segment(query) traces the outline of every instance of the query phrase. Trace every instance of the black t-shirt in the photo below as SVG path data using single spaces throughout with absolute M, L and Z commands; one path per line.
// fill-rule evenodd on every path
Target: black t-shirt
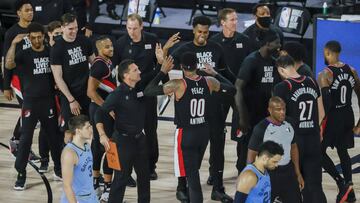
M 34 17 L 32 21 L 40 23 L 44 25 L 48 25 L 50 22 L 55 21 L 60 21 L 61 16 L 65 13 L 71 12 L 73 10 L 71 5 L 70 0 L 30 0 L 30 2 L 33 8 L 34 13 Z
M 296 143 L 295 138 L 295 131 L 292 125 L 291 120 L 287 119 L 279 125 L 271 122 L 268 118 L 264 119 L 255 126 L 249 141 L 248 148 L 255 151 L 259 151 L 260 146 L 263 142 L 268 141 L 273 141 L 279 144 L 283 147 L 284 151 L 284 155 L 280 161 L 278 165 L 284 165 L 288 164 L 291 160 L 291 144 Z
M 99 87 L 97 88 L 97 92 L 104 100 L 108 95 L 109 93 L 113 91 L 116 87 L 117 86 L 116 79 L 116 70 L 112 64 L 111 61 L 106 61 L 100 57 L 96 57 L 92 66 L 90 70 L 90 76 L 98 80 L 100 83 Z
M 251 46 L 252 44 L 253 51 L 258 50 L 260 47 L 260 43 L 258 39 L 259 35 L 262 30 L 255 23 L 249 27 L 242 33 L 248 36 L 250 40 Z M 270 27 L 270 29 L 272 29 L 276 31 L 278 33 L 280 40 L 281 45 L 283 44 L 284 36 L 282 31 L 277 27 L 271 24 Z
M 319 126 L 318 107 L 317 98 L 321 96 L 319 88 L 316 82 L 310 77 L 305 76 L 301 76 L 298 78 L 290 78 L 283 81 L 278 84 L 274 87 L 274 96 L 278 96 L 283 99 L 286 104 L 286 112 L 287 116 L 291 117 L 295 122 L 295 129 L 298 135 L 313 135 L 319 133 Z
M 49 48 L 45 47 L 44 51 L 38 52 L 31 49 L 22 50 L 17 53 L 15 57 L 15 62 L 17 66 L 21 83 L 22 84 L 23 92 L 24 99 L 31 97 L 31 98 L 40 97 L 52 97 L 54 94 L 54 81 L 50 66 L 49 53 Z
M 3 52 L 4 60 L 13 40 L 18 34 L 22 34 L 27 33 L 27 28 L 24 28 L 20 27 L 18 23 L 16 23 L 10 28 L 9 28 L 5 34 L 4 43 L 4 47 Z M 11 80 L 13 75 L 17 75 L 18 74 L 16 68 L 11 70 L 9 70 L 4 67 L 4 89 L 6 90 L 11 89 L 10 86 Z M 22 41 L 17 44 L 16 47 L 15 53 L 18 51 L 27 49 L 31 47 L 31 43 L 27 36 Z
M 127 85 L 125 83 L 121 83 L 113 92 L 109 94 L 105 101 L 96 114 L 95 119 L 96 123 L 102 122 L 102 112 L 107 114 L 111 111 L 114 111 L 115 115 L 115 127 L 116 131 L 120 133 L 133 134 L 137 134 L 141 132 L 144 128 L 145 116 L 145 104 L 142 98 L 139 98 L 139 93 L 135 88 L 131 88 Z
M 156 43 L 159 43 L 159 40 L 157 36 L 151 33 L 143 32 L 142 34 L 142 38 L 140 42 L 133 42 L 129 35 L 127 34 L 118 39 L 114 46 L 115 46 L 114 51 L 113 64 L 119 64 L 122 60 L 127 59 L 133 59 L 141 72 L 141 80 L 137 84 L 137 89 L 141 90 L 145 89 L 146 85 L 155 77 L 159 70 L 157 68 L 157 61 L 155 53 Z
M 67 42 L 62 38 L 57 41 L 51 50 L 51 65 L 61 65 L 62 67 L 63 78 L 70 91 L 73 96 L 77 96 L 86 95 L 87 87 L 87 82 L 89 74 L 89 70 L 88 57 L 93 54 L 90 40 L 83 36 L 79 35 L 76 38 L 74 42 Z
M 237 75 L 241 66 L 241 64 L 244 59 L 244 58 L 250 54 L 252 49 L 251 47 L 249 38 L 245 35 L 237 32 L 235 32 L 233 37 L 229 38 L 225 37 L 222 32 L 220 32 L 210 38 L 210 40 L 215 42 L 219 44 L 222 48 L 224 55 L 226 63 L 234 75 Z M 234 83 L 233 77 L 230 81 Z
M 272 95 L 272 91 L 274 86 L 280 81 L 280 77 L 277 70 L 275 65 L 275 61 L 272 57 L 266 58 L 262 57 L 259 51 L 255 51 L 245 58 L 241 66 L 241 68 L 238 74 L 238 78 L 246 82 L 246 86 L 243 90 L 244 97 L 246 106 L 249 111 L 249 117 L 251 126 L 257 125 L 256 124 L 268 115 L 267 106 L 268 108 L 268 102 Z
M 212 41 L 208 41 L 205 46 L 196 46 L 192 41 L 184 44 L 176 49 L 171 54 L 174 59 L 174 64 L 176 69 L 180 69 L 180 60 L 183 53 L 188 52 L 193 52 L 196 54 L 198 61 L 197 65 L 198 69 L 202 69 L 206 63 L 211 65 L 218 72 L 227 78 L 231 77 L 227 70 L 229 70 L 226 64 L 224 54 L 220 45 Z M 214 93 L 209 99 L 209 104 L 210 114 L 215 115 L 209 117 L 210 123 L 219 121 L 216 119 L 224 120 L 222 117 L 224 114 L 221 107 L 221 102 L 222 96 L 216 93 Z
M 210 92 L 206 79 L 202 76 L 200 76 L 196 79 L 191 79 L 186 77 L 185 76 L 183 80 L 186 85 L 186 89 L 183 96 L 179 100 L 174 102 L 175 106 L 175 124 L 179 127 L 194 127 L 204 125 L 207 123 L 207 117 L 206 113 L 208 112 L 207 107 L 208 100 Z
M 298 73 L 298 74 L 311 77 L 314 78 L 313 72 L 312 71 L 310 67 L 309 65 L 308 67 L 308 65 L 304 63 L 304 64 L 299 67 L 297 71 Z

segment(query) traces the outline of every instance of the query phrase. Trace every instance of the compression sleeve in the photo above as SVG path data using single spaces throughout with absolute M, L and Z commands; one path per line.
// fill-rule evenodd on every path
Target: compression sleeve
M 323 87 L 322 89 L 321 87 L 321 92 L 323 100 L 324 108 L 326 114 L 329 110 L 332 104 L 330 92 L 330 87 Z
M 247 199 L 248 196 L 249 195 L 238 191 L 236 191 L 234 201 L 234 203 L 245 203 Z
M 230 96 L 234 96 L 236 92 L 236 89 L 234 85 L 228 80 L 220 74 L 218 74 L 214 77 L 218 80 L 219 80 L 220 84 L 220 93 L 223 93 Z
M 146 87 L 144 91 L 144 95 L 147 96 L 153 96 L 160 95 L 164 95 L 163 86 L 164 85 L 158 85 L 159 82 L 166 77 L 166 74 L 164 72 L 160 71 L 159 72 L 155 77 Z

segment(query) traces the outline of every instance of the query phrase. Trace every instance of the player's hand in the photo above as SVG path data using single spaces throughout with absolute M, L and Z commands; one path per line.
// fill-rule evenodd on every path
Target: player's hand
M 102 134 L 101 136 L 100 134 L 100 142 L 104 147 L 107 152 L 110 148 L 109 141 L 109 139 L 106 134 Z
M 161 71 L 165 73 L 166 75 L 174 66 L 174 59 L 170 56 L 166 56 L 161 67 Z
M 165 42 L 164 49 L 166 49 L 167 50 L 174 46 L 175 44 L 179 42 L 181 38 L 180 36 L 180 32 L 178 32 L 176 33 L 170 37 L 166 43 Z
M 84 27 L 80 30 L 85 30 L 85 36 L 89 38 L 90 37 L 92 36 L 93 32 L 93 31 L 87 28 Z
M 72 114 L 78 116 L 76 115 L 80 115 L 81 111 L 81 107 L 79 103 L 75 100 L 74 102 L 70 103 L 70 109 Z
M 114 111 L 110 111 L 109 114 L 115 121 L 115 115 Z
M 298 175 L 297 176 L 297 182 L 298 180 L 300 190 L 303 190 L 305 183 L 303 178 L 301 174 L 300 174 Z
M 29 34 L 25 33 L 23 34 L 19 34 L 12 40 L 12 44 L 16 44 L 23 40 L 24 38 L 25 37 Z
M 212 76 L 214 76 L 218 74 L 215 70 L 210 64 L 206 63 L 205 65 L 204 63 L 204 68 L 200 70 L 203 71 L 208 74 Z
M 7 89 L 9 90 L 4 90 L 4 93 L 3 91 L 5 98 L 9 101 L 11 101 L 14 97 L 13 90 L 11 89 Z
M 160 43 L 156 43 L 156 47 L 155 52 L 157 60 L 159 64 L 162 64 L 164 60 L 164 53 Z

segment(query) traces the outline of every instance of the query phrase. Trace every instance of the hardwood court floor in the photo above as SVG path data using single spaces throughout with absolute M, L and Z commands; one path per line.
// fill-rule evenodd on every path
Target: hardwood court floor
M 13 187 L 17 174 L 14 168 L 14 159 L 6 149 L 1 147 L 0 150 L 0 203 L 19 203 L 26 202 L 30 203 L 34 202 L 47 203 L 47 196 L 46 189 L 39 175 L 29 165 L 27 168 L 27 189 L 24 191 L 14 191 Z M 159 161 L 157 165 L 157 171 L 159 179 L 151 182 L 151 198 L 152 202 L 161 203 L 172 203 L 177 202 L 175 195 L 177 180 L 173 174 L 173 140 L 174 126 L 172 122 L 164 121 L 159 121 L 158 133 L 160 153 Z M 228 133 L 226 142 L 225 157 L 224 184 L 229 195 L 234 195 L 237 172 L 235 168 L 236 156 L 236 143 L 230 140 Z M 0 142 L 7 144 L 20 113 L 20 109 L 4 108 L 0 107 Z M 206 181 L 208 176 L 208 160 L 209 154 L 207 149 L 202 165 L 201 172 L 201 180 L 204 197 L 205 202 L 215 202 L 210 199 L 211 190 L 211 186 L 206 185 Z M 323 187 L 329 203 L 335 202 L 335 198 L 337 193 L 337 189 L 333 180 L 328 175 L 324 173 L 323 178 Z M 61 182 L 56 182 L 52 180 L 53 171 L 46 174 L 51 185 L 53 193 L 54 203 L 59 202 L 60 196 L 62 192 L 62 186 Z M 136 188 L 127 188 L 125 196 L 126 203 L 132 203 L 136 202 Z M 354 174 L 353 179 L 358 198 L 360 198 L 360 174 Z M 359 144 L 360 146 L 360 138 L 356 138 L 356 148 L 350 150 L 351 157 L 360 153 Z M 36 130 L 34 136 L 32 149 L 38 153 L 38 130 Z M 171 103 L 165 112 L 165 116 L 172 116 L 174 111 Z M 335 150 L 329 150 L 331 157 L 338 163 L 338 159 Z M 0 103 L 5 102 L 3 96 L 0 94 Z M 353 166 L 355 169 L 359 164 Z

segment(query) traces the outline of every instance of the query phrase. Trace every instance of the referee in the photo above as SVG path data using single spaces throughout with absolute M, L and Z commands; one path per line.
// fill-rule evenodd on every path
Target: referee
M 289 118 L 285 118 L 286 106 L 282 99 L 278 97 L 272 97 L 269 101 L 268 110 L 270 115 L 258 123 L 254 128 L 253 133 L 250 139 L 248 147 L 249 148 L 247 162 L 251 163 L 254 161 L 257 154 L 262 143 L 269 140 L 277 143 L 282 146 L 284 150 L 284 154 L 278 165 L 280 165 L 274 170 L 269 172 L 271 181 L 271 202 L 280 201 L 283 203 L 300 203 L 301 199 L 299 185 L 302 190 L 304 186 L 304 181 L 301 174 L 299 166 L 299 154 L 296 142 L 295 132 L 292 123 Z

